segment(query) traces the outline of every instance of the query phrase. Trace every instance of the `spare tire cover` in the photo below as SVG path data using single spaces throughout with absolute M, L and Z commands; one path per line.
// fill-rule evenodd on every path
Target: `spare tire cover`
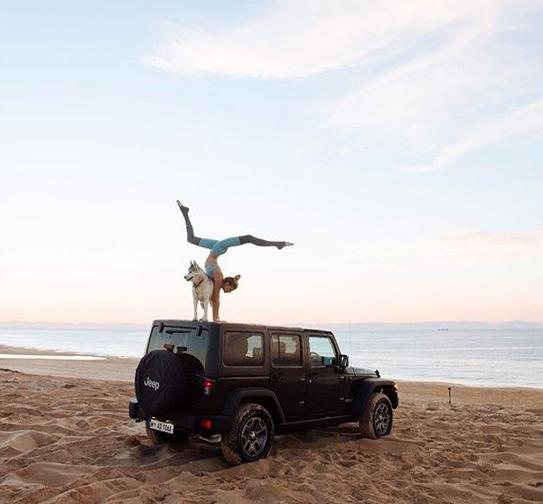
M 148 416 L 163 416 L 181 408 L 186 385 L 186 377 L 180 357 L 166 350 L 155 350 L 145 355 L 141 360 L 136 370 L 135 377 L 135 390 L 138 401 Z

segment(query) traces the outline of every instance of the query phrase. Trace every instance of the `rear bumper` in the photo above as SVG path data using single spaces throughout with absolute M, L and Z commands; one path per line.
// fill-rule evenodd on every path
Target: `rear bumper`
M 136 399 L 131 399 L 129 403 L 129 417 L 133 419 L 142 420 L 146 419 L 146 415 L 145 413 Z
M 168 417 L 152 417 L 160 420 L 172 422 L 175 430 L 182 430 L 194 434 L 198 434 L 207 436 L 215 434 L 222 434 L 229 430 L 233 419 L 229 416 L 219 415 L 187 414 L 183 413 L 175 413 Z M 129 403 L 129 417 L 138 420 L 148 420 L 152 415 L 147 415 L 136 399 L 131 399 Z M 202 420 L 211 420 L 211 428 L 202 428 Z

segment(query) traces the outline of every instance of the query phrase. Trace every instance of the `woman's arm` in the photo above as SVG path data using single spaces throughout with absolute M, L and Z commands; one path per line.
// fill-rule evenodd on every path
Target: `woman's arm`
M 221 319 L 219 317 L 220 297 L 220 290 L 222 285 L 223 277 L 222 273 L 219 268 L 213 272 L 214 287 L 211 298 L 212 309 L 213 313 L 213 321 L 217 322 Z

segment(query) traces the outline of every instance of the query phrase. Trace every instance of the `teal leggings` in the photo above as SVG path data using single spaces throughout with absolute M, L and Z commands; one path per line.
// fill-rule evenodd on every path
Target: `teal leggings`
M 287 242 L 283 241 L 270 241 L 258 238 L 251 235 L 246 235 L 228 238 L 219 241 L 214 239 L 202 238 L 195 236 L 192 224 L 189 217 L 187 207 L 180 207 L 185 220 L 187 235 L 187 240 L 191 243 L 211 250 L 210 253 L 217 257 L 225 253 L 229 247 L 237 246 L 249 243 L 259 246 L 274 246 L 281 249 L 287 245 Z

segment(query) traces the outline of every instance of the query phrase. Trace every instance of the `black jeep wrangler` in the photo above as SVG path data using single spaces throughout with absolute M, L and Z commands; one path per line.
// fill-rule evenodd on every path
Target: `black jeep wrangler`
M 178 320 L 158 320 L 153 323 L 145 355 L 140 361 L 135 374 L 135 398 L 129 402 L 129 414 L 131 418 L 145 421 L 149 438 L 155 443 L 183 441 L 194 435 L 205 440 L 220 439 L 223 455 L 231 465 L 254 461 L 269 454 L 275 433 L 280 433 L 357 421 L 362 435 L 374 439 L 388 435 L 392 429 L 393 411 L 398 405 L 397 387 L 393 381 L 381 379 L 378 372 L 349 367 L 348 356 L 342 355 L 332 332 L 321 330 L 226 323 L 214 323 Z

